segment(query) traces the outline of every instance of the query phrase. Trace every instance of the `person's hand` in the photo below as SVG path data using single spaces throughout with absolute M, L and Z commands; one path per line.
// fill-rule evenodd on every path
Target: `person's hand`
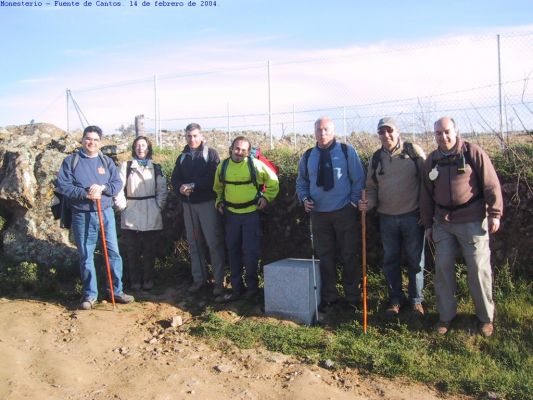
M 494 233 L 498 231 L 500 226 L 500 219 L 498 218 L 492 217 L 488 217 L 488 225 L 489 233 Z
M 432 233 L 432 228 L 426 228 L 425 231 L 425 236 L 428 241 L 433 242 Z
M 190 196 L 193 191 L 193 186 L 190 184 L 182 184 L 179 190 L 181 194 L 186 196 Z
M 257 209 L 260 210 L 264 209 L 268 204 L 267 200 L 265 198 L 261 197 L 262 198 L 259 198 L 257 205 Z
M 304 209 L 308 213 L 312 211 L 314 207 L 314 203 L 313 200 L 308 198 L 303 201 Z
M 362 200 L 362 199 L 358 201 L 358 208 L 359 210 L 364 212 L 368 211 L 368 201 L 366 200 Z
M 101 199 L 102 193 L 105 188 L 105 185 L 92 184 L 89 188 L 87 196 L 88 199 L 95 200 Z
M 217 207 L 218 212 L 221 214 L 225 213 L 224 212 L 224 203 L 222 202 L 220 202 Z

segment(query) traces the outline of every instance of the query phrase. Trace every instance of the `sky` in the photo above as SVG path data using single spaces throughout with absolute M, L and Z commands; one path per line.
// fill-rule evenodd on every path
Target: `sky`
M 496 35 L 502 34 L 503 81 L 525 80 L 533 70 L 533 2 L 526 0 L 492 1 L 383 1 L 333 0 L 329 1 L 233 0 L 206 1 L 211 6 L 190 6 L 188 0 L 181 6 L 162 6 L 151 0 L 120 0 L 98 4 L 120 3 L 120 6 L 98 5 L 84 6 L 84 0 L 60 3 L 48 0 L 29 2 L 34 6 L 14 6 L 17 1 L 5 0 L 0 9 L 0 126 L 50 121 L 63 129 L 67 128 L 66 93 L 67 87 L 89 123 L 101 125 L 108 134 L 119 126 L 132 123 L 134 115 L 145 114 L 148 128 L 154 124 L 157 104 L 161 128 L 182 127 L 196 117 L 204 126 L 231 127 L 259 126 L 264 123 L 270 105 L 279 131 L 296 118 L 303 125 L 331 109 L 338 115 L 347 104 L 351 121 L 375 118 L 381 111 L 400 114 L 409 112 L 396 107 L 370 111 L 362 118 L 365 105 L 393 99 L 415 98 L 487 86 L 497 82 Z M 453 107 L 454 98 L 449 98 L 446 105 L 435 105 L 435 97 L 429 97 L 420 109 Z M 69 101 L 69 128 L 77 128 L 82 124 Z M 489 93 L 468 91 L 469 96 L 493 97 L 494 89 Z M 512 89 L 509 100 L 523 91 L 524 82 Z M 268 72 L 272 81 L 268 87 Z

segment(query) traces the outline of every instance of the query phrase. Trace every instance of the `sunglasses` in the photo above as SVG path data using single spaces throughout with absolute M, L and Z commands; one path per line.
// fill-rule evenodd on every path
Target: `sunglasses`
M 393 132 L 393 128 L 392 128 L 388 126 L 385 126 L 378 129 L 378 134 L 380 135 L 384 135 L 385 133 L 389 133 L 389 134 Z

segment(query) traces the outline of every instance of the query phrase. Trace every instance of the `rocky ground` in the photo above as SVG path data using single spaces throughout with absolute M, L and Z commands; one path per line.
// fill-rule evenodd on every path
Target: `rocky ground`
M 213 347 L 185 332 L 193 316 L 183 307 L 183 301 L 176 305 L 177 289 L 168 289 L 157 295 L 145 295 L 142 301 L 129 305 L 119 305 L 115 312 L 110 304 L 99 304 L 97 308 L 90 311 L 77 311 L 74 304 L 59 304 L 34 300 L 0 299 L 0 398 L 5 400 L 26 399 L 124 399 L 352 399 L 465 399 L 466 397 L 445 396 L 423 385 L 365 375 L 353 369 L 330 370 L 314 365 L 305 364 L 292 357 L 260 349 L 240 350 L 230 345 Z

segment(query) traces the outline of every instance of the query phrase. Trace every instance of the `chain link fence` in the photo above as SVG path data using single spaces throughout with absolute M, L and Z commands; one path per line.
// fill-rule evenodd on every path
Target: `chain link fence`
M 304 54 L 293 60 L 231 65 L 219 70 L 203 70 L 199 67 L 193 71 L 70 91 L 91 123 L 97 123 L 106 114 L 107 132 L 132 124 L 135 115 L 144 114 L 146 131 L 150 133 L 181 130 L 192 121 L 200 123 L 205 131 L 213 130 L 227 132 L 229 137 L 238 132 L 263 132 L 277 139 L 297 140 L 299 134 L 312 134 L 314 121 L 321 115 L 328 115 L 334 120 L 339 136 L 375 131 L 378 119 L 385 115 L 395 117 L 402 132 L 416 134 L 430 132 L 434 120 L 443 115 L 452 115 L 463 133 L 491 133 L 504 135 L 533 130 L 533 35 L 533 31 L 495 36 L 464 36 L 447 38 L 403 46 L 384 43 L 362 49 L 355 47 L 342 50 L 314 52 L 308 59 Z M 84 120 L 76 117 L 76 110 L 71 106 L 69 113 L 69 130 L 81 128 Z

